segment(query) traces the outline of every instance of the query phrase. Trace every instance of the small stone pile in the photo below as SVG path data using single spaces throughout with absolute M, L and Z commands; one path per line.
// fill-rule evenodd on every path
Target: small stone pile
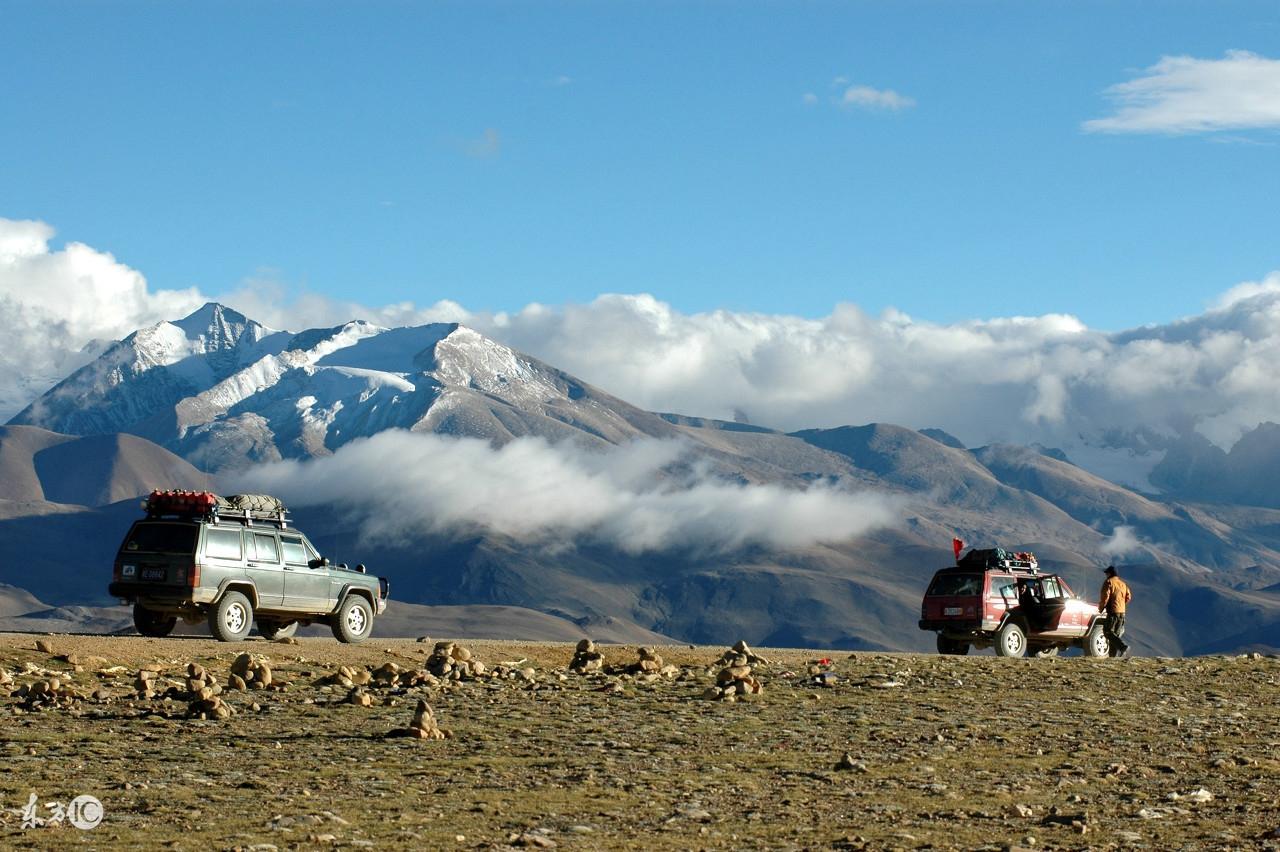
M 39 680 L 20 687 L 15 695 L 21 699 L 23 708 L 27 710 L 50 708 L 59 706 L 68 707 L 81 697 L 72 687 L 70 683 L 57 677 Z
M 741 696 L 762 694 L 763 684 L 752 673 L 753 665 L 766 664 L 767 660 L 752 653 L 745 642 L 740 641 L 716 662 L 723 667 L 716 677 L 716 685 L 707 687 L 703 694 L 703 699 L 733 702 Z
M 432 653 L 426 660 L 427 670 L 436 677 L 454 680 L 472 679 L 485 674 L 486 668 L 484 664 L 472 658 L 472 654 L 467 648 L 450 641 L 436 642 Z
M 656 674 L 664 668 L 664 662 L 662 658 L 653 647 L 643 646 L 638 649 L 639 660 L 629 667 L 629 672 L 635 674 Z
M 134 683 L 134 688 L 138 698 L 144 700 L 149 700 L 155 697 L 156 690 L 158 685 L 158 670 L 151 668 L 143 668 L 138 671 Z
M 737 666 L 741 665 L 758 666 L 770 665 L 771 661 L 754 653 L 744 640 L 739 640 L 716 661 L 719 666 Z
M 241 653 L 233 663 L 228 680 L 228 687 L 236 690 L 272 688 L 274 682 L 272 672 L 267 658 L 246 653 Z
M 419 699 L 410 725 L 406 728 L 393 729 L 385 736 L 392 737 L 404 737 L 425 740 L 442 740 L 452 737 L 452 731 L 439 728 L 433 712 L 425 700 Z
M 187 713 L 189 718 L 205 719 L 225 719 L 234 714 L 233 708 L 219 697 L 222 689 L 212 674 L 202 666 L 193 662 L 188 664 L 186 683 L 190 700 Z
M 595 644 L 590 638 L 584 638 L 578 642 L 574 655 L 568 667 L 570 671 L 579 674 L 583 674 L 602 670 L 604 665 L 603 660 L 603 654 L 597 651 Z

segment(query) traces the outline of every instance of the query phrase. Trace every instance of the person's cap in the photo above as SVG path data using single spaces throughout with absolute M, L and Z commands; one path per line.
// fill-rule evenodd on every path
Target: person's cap
M 1116 575 L 1117 572 L 1115 566 L 1109 565 L 1105 568 L 1105 572 L 1109 575 Z

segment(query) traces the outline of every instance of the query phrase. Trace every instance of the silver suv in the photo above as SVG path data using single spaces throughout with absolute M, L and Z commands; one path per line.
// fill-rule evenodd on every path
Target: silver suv
M 143 636 L 160 637 L 170 634 L 179 618 L 192 625 L 207 619 L 213 636 L 223 642 L 247 638 L 256 617 L 258 632 L 268 640 L 292 636 L 299 626 L 324 621 L 341 642 L 356 643 L 370 636 L 374 617 L 385 611 L 389 590 L 388 580 L 367 574 L 364 566 L 331 565 L 299 530 L 291 527 L 287 512 L 279 500 L 261 495 L 238 495 L 224 499 L 208 492 L 154 491 L 144 503 L 146 517 L 134 523 L 122 542 L 115 562 L 108 594 L 132 605 L 135 626 Z

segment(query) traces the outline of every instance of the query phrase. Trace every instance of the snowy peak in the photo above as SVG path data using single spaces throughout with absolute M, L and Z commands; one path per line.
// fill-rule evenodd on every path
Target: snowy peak
M 325 455 L 352 439 L 393 428 L 474 436 L 500 443 L 520 435 L 537 435 L 550 439 L 613 443 L 641 434 L 668 434 L 673 428 L 659 418 L 599 392 L 568 375 L 454 322 L 390 329 L 359 320 L 298 333 L 274 331 L 222 305 L 211 302 L 185 318 L 140 329 L 52 389 L 11 422 L 76 435 L 128 432 L 147 437 L 212 471 L 255 461 Z

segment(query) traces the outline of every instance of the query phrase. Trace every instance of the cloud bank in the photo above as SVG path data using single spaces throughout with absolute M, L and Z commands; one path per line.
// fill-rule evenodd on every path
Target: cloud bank
M 847 539 L 896 521 L 899 504 L 882 496 L 817 487 L 799 491 L 772 486 L 729 484 L 699 472 L 673 477 L 671 466 L 684 458 L 685 450 L 678 442 L 639 441 L 601 453 L 531 438 L 518 439 L 496 449 L 483 440 L 389 430 L 343 446 L 332 456 L 302 462 L 286 461 L 256 468 L 228 483 L 233 489 L 278 494 L 292 507 L 334 503 L 359 519 L 363 535 L 371 542 L 390 544 L 408 543 L 422 534 L 463 536 L 486 532 L 562 548 L 580 540 L 605 543 L 634 554 L 695 548 L 705 552 L 732 551 L 746 545 L 792 548 Z
M 143 275 L 107 254 L 75 241 L 56 251 L 49 246 L 55 230 L 43 222 L 0 219 L 0 330 L 4 343 L 0 348 L 0 418 L 7 419 L 30 399 L 93 357 L 93 342 L 119 339 L 141 326 L 187 314 L 203 303 L 196 290 L 150 292 Z M 91 352 L 80 351 L 90 345 Z
M 552 306 L 533 303 L 513 313 L 478 313 L 449 300 L 422 307 L 409 302 L 373 307 L 314 296 L 288 299 L 282 290 L 257 280 L 219 299 L 269 326 L 297 331 L 362 318 L 386 326 L 459 321 L 644 408 L 730 420 L 744 414 L 752 423 L 789 430 L 883 421 L 914 427 L 941 427 L 971 446 L 1000 441 L 1060 446 L 1090 469 L 1110 476 L 1079 444 L 1123 446 L 1133 430 L 1167 437 L 1192 428 L 1225 448 L 1261 421 L 1280 421 L 1274 376 L 1280 375 L 1280 272 L 1230 288 L 1198 315 L 1173 323 L 1116 333 L 1096 332 L 1068 314 L 984 319 L 948 324 L 928 323 L 891 310 L 875 317 L 848 303 L 819 318 L 723 311 L 686 314 L 649 295 L 603 295 L 588 303 Z M 102 252 L 75 242 L 51 251 L 52 229 L 42 223 L 0 220 L 0 418 L 7 418 L 86 358 L 79 350 L 96 338 L 117 338 L 141 326 L 186 315 L 209 297 L 195 291 L 151 291 L 141 274 Z
M 1187 56 L 1165 56 L 1135 79 L 1109 87 L 1104 94 L 1117 106 L 1111 116 L 1084 122 L 1083 128 L 1088 132 L 1173 134 L 1280 127 L 1280 60 L 1269 59 L 1247 51 L 1233 50 L 1220 59 L 1199 59 Z

